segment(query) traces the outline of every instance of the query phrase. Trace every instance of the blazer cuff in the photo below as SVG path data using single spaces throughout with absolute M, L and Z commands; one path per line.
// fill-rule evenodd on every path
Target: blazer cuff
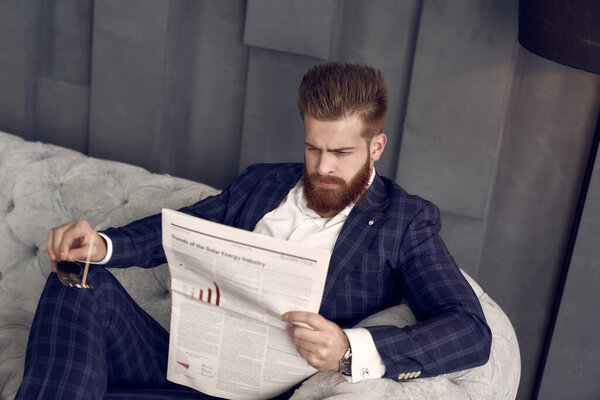
M 373 339 L 369 331 L 363 328 L 343 329 L 348 338 L 352 352 L 352 365 L 351 367 L 352 373 L 351 377 L 345 375 L 345 378 L 354 383 L 363 380 L 380 378 L 386 373 L 386 367 L 376 347 Z

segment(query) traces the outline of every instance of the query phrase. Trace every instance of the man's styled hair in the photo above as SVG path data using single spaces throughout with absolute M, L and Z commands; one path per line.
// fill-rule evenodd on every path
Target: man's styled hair
M 322 121 L 334 121 L 358 114 L 365 125 L 364 137 L 369 141 L 377 134 L 382 132 L 387 111 L 387 89 L 382 75 L 380 71 L 370 66 L 359 64 L 333 62 L 314 66 L 303 77 L 298 90 L 298 107 L 302 120 L 307 116 Z

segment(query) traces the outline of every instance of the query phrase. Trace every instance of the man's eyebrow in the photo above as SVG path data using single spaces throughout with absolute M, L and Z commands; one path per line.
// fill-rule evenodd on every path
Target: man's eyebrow
M 326 151 L 336 152 L 345 151 L 354 150 L 357 148 L 353 146 L 349 146 L 351 147 L 343 147 L 330 149 L 326 149 Z M 318 147 L 305 141 L 305 145 L 312 148 L 318 149 Z

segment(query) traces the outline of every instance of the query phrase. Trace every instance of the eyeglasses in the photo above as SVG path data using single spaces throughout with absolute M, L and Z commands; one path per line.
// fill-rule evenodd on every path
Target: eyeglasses
M 79 262 L 63 261 L 58 261 L 57 264 L 57 270 L 56 272 L 59 279 L 66 286 L 79 288 L 90 289 L 93 287 L 86 283 L 87 273 L 89 266 L 89 262 L 86 262 L 84 268 Z

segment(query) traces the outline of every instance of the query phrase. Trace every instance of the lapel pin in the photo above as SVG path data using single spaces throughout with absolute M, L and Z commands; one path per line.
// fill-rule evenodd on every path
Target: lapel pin
M 372 221 L 371 219 L 368 223 L 369 226 L 372 226 L 374 223 L 373 219 Z

